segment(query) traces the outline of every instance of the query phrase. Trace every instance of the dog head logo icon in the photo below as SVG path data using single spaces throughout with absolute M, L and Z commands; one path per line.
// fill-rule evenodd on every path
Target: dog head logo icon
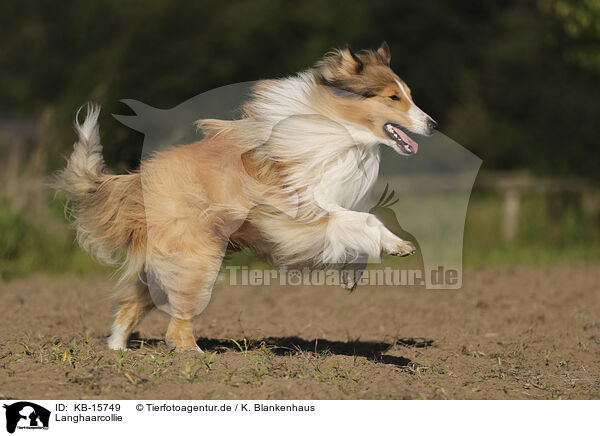
M 9 433 L 14 433 L 17 428 L 22 429 L 48 429 L 50 416 L 50 411 L 43 407 L 31 402 L 22 401 L 8 405 L 4 405 L 6 417 L 6 428 Z

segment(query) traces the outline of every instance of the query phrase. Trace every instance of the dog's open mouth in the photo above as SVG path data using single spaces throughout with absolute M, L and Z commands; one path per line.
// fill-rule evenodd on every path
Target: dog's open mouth
M 395 143 L 394 149 L 398 152 L 402 154 L 412 155 L 417 153 L 418 149 L 418 145 L 415 141 L 411 139 L 401 126 L 391 123 L 386 123 L 384 126 L 384 131 Z

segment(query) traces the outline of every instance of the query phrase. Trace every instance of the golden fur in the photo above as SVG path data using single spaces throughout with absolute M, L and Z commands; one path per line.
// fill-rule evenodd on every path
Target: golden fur
M 384 43 L 378 50 L 354 53 L 348 48 L 329 53 L 311 69 L 291 78 L 259 82 L 239 121 L 203 120 L 197 122 L 207 135 L 201 142 L 172 148 L 156 153 L 142 164 L 139 171 L 123 175 L 107 175 L 102 160 L 97 121 L 99 109 L 91 108 L 83 125 L 76 123 L 79 139 L 66 167 L 57 177 L 57 188 L 68 191 L 79 245 L 101 261 L 112 264 L 121 263 L 122 281 L 138 278 L 119 294 L 119 308 L 109 340 L 110 348 L 124 348 L 131 330 L 155 304 L 172 316 L 166 340 L 179 350 L 199 350 L 193 338 L 192 319 L 206 307 L 225 252 L 250 246 L 261 256 L 276 264 L 302 264 L 317 265 L 349 262 L 361 252 L 376 256 L 383 252 L 399 255 L 413 254 L 414 247 L 391 233 L 375 217 L 359 210 L 377 175 L 379 159 L 378 144 L 397 145 L 384 132 L 382 125 L 392 122 L 419 133 L 426 133 L 427 116 L 415 106 L 407 87 L 390 68 L 390 48 Z M 165 299 L 159 302 L 151 291 L 153 287 L 164 293 Z M 120 248 L 126 249 L 125 262 L 119 262 Z

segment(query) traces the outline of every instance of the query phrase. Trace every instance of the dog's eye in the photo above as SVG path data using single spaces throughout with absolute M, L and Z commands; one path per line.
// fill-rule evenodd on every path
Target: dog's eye
M 395 95 L 393 95 L 389 96 L 390 99 L 394 101 L 399 101 L 400 99 L 399 97 Z

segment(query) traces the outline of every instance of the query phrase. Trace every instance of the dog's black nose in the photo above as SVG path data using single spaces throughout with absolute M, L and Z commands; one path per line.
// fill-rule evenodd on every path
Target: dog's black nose
M 437 122 L 436 122 L 432 119 L 428 119 L 427 124 L 428 129 L 431 131 L 436 130 L 438 126 Z

